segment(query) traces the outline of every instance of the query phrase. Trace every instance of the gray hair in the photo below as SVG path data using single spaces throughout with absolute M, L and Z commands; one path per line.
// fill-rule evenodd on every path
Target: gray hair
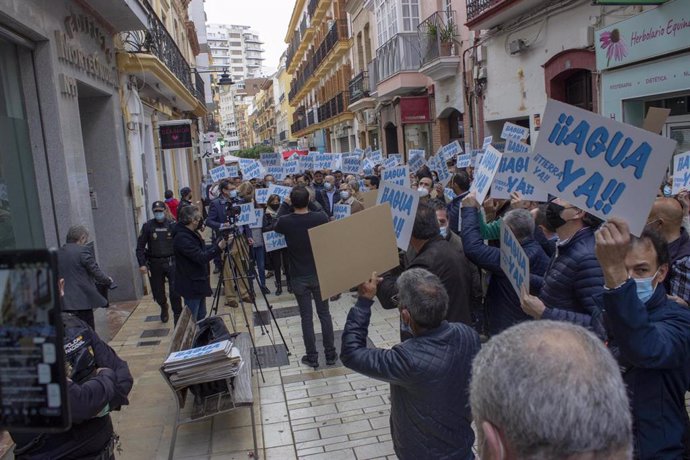
M 77 225 L 69 228 L 67 234 L 66 239 L 66 243 L 77 243 L 83 238 L 88 238 L 89 234 L 88 230 L 85 226 L 81 225 Z
M 360 188 L 359 184 L 356 180 L 352 180 L 348 182 L 349 187 L 356 193 L 357 192 L 359 192 Z
M 446 317 L 449 298 L 444 286 L 438 277 L 425 269 L 415 268 L 406 271 L 401 274 L 396 283 L 401 304 L 408 310 L 415 323 L 425 328 L 437 328 Z
M 480 446 L 483 438 L 481 423 L 486 421 L 493 425 L 504 435 L 505 441 L 520 460 L 556 460 L 579 454 L 590 453 L 593 459 L 605 459 L 617 457 L 632 458 L 632 422 L 627 394 L 617 363 L 601 341 L 586 329 L 568 323 L 541 320 L 522 323 L 509 329 L 494 337 L 483 346 L 473 362 L 470 389 L 470 402 L 472 413 L 480 435 Z
M 504 223 L 509 227 L 517 239 L 521 243 L 525 240 L 534 236 L 535 224 L 534 219 L 529 211 L 525 209 L 513 209 L 507 213 L 503 218 Z

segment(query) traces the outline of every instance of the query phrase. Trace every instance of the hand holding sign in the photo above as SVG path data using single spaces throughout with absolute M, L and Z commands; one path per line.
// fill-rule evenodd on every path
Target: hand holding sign
M 383 281 L 383 278 L 379 277 L 377 273 L 373 272 L 369 280 L 361 284 L 358 288 L 358 293 L 359 297 L 371 300 L 375 298 L 377 291 L 377 287 L 380 282 Z

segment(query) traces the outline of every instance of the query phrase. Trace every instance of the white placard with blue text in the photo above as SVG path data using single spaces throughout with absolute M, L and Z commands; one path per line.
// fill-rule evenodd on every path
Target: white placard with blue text
M 266 204 L 269 196 L 270 196 L 268 188 L 259 188 L 255 189 L 255 200 L 257 204 Z
M 371 152 L 368 157 L 374 164 L 374 165 L 382 163 L 384 159 L 381 150 L 378 150 Z
M 537 187 L 603 219 L 615 216 L 628 220 L 632 234 L 640 235 L 675 148 L 676 141 L 554 100 L 549 100 L 544 113 L 540 133 L 526 178 Z
M 314 157 L 309 155 L 305 156 L 300 156 L 298 160 L 299 160 L 299 168 L 301 172 L 303 172 L 314 169 Z
M 529 293 L 529 260 L 521 245 L 507 225 L 502 220 L 500 230 L 500 265 L 502 270 L 511 283 L 518 296 L 520 296 L 520 290 L 523 285 Z
M 392 168 L 397 167 L 399 163 L 398 158 L 393 156 L 388 156 L 384 161 L 382 165 L 385 168 Z
M 409 169 L 407 165 L 403 165 L 383 170 L 381 178 L 383 182 L 392 183 L 406 188 L 410 188 L 410 184 Z
M 424 150 L 410 150 L 409 154 L 409 158 L 408 165 L 411 172 L 416 172 L 426 164 L 426 160 Z
M 224 179 L 228 178 L 228 176 L 226 166 L 222 165 L 217 167 L 210 170 L 211 177 L 214 183 Z
M 474 180 L 470 188 L 470 192 L 475 192 L 478 203 L 482 203 L 486 197 L 497 170 L 498 170 L 502 156 L 502 154 L 489 144 L 488 144 L 482 157 L 480 162 L 477 166 L 474 176 Z
M 437 168 L 436 171 L 438 175 L 438 182 L 444 186 L 446 186 L 448 182 L 451 178 L 452 174 L 448 168 L 447 161 L 442 157 L 442 153 L 436 156 L 436 164 Z
M 674 162 L 673 183 L 672 194 L 676 195 L 684 189 L 686 190 L 690 190 L 690 152 L 684 152 L 686 153 L 679 154 L 674 157 Z
M 359 173 L 360 165 L 360 157 L 355 155 L 349 156 L 343 156 L 342 161 L 342 172 L 345 174 L 353 174 L 355 175 Z
M 529 146 L 513 139 L 508 139 L 505 151 L 501 160 L 499 168 L 493 180 L 491 188 L 491 197 L 499 199 L 510 199 L 510 194 L 514 192 L 519 192 L 522 196 L 524 200 L 544 202 L 548 200 L 548 194 L 537 188 L 524 177 L 532 160 Z
M 235 178 L 239 177 L 239 167 L 237 164 L 233 164 L 229 165 L 225 165 L 227 172 L 227 174 L 229 178 Z
M 260 153 L 260 162 L 267 168 L 273 166 L 281 166 L 282 158 L 282 154 L 278 153 Z
M 383 182 L 379 191 L 376 204 L 389 203 L 391 207 L 393 226 L 396 236 L 397 247 L 407 252 L 417 209 L 419 202 L 419 196 L 416 190 L 414 190 L 389 183 Z
M 456 141 L 446 145 L 441 148 L 441 156 L 447 161 L 463 153 L 460 143 L 456 139 Z
M 261 164 L 257 161 L 251 159 L 251 163 L 246 163 L 244 167 L 242 165 L 241 168 L 243 176 L 243 180 L 247 181 L 253 179 L 258 179 L 262 177 Z
M 333 208 L 333 216 L 335 220 L 340 220 L 350 216 L 351 214 L 351 206 L 346 204 L 336 204 Z
M 286 248 L 287 244 L 284 235 L 273 231 L 263 233 L 264 244 L 266 252 L 271 252 L 277 250 Z
M 237 219 L 237 225 L 241 226 L 244 225 L 253 225 L 255 222 L 254 206 L 253 203 L 240 204 L 241 212 Z
M 272 183 L 268 188 L 268 192 L 269 196 L 275 194 L 279 196 L 282 202 L 289 196 L 292 189 L 291 187 L 277 185 Z
M 285 161 L 283 164 L 283 172 L 285 176 L 298 174 L 299 168 L 299 162 L 298 158 L 293 160 Z
M 485 137 L 483 143 L 482 150 L 486 150 L 487 147 L 492 144 L 493 140 L 493 137 L 491 136 L 487 136 L 489 137 Z
M 529 128 L 523 127 L 509 122 L 505 122 L 503 128 L 501 138 L 505 140 L 512 139 L 523 140 L 527 138 L 529 134 Z
M 266 175 L 273 175 L 275 180 L 281 181 L 285 179 L 285 175 L 284 170 L 282 166 L 270 166 L 266 167 Z
M 252 224 L 250 224 L 250 228 L 255 229 L 261 229 L 263 225 L 263 223 L 264 209 L 260 208 L 256 208 L 253 210 L 254 214 L 254 220 Z
M 472 157 L 471 153 L 466 153 L 468 154 L 463 154 L 458 156 L 457 158 L 456 167 L 459 168 L 467 168 L 471 166 L 472 166 Z

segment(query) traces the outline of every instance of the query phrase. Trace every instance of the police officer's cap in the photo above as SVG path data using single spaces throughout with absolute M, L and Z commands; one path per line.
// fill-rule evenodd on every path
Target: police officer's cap
M 152 205 L 152 210 L 154 211 L 159 210 L 164 211 L 166 208 L 165 203 L 162 201 L 154 201 Z

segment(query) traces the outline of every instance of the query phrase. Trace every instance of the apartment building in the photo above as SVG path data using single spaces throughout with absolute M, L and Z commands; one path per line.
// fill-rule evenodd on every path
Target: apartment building
M 211 69 L 220 73 L 226 69 L 233 81 L 239 81 L 249 78 L 257 78 L 262 75 L 263 53 L 262 42 L 259 37 L 249 26 L 221 24 L 207 24 L 207 39 L 211 52 L 212 60 L 210 64 Z
M 294 113 L 294 108 L 289 103 L 288 96 L 291 86 L 292 79 L 290 74 L 286 70 L 286 52 L 281 55 L 279 67 L 273 78 L 273 86 L 277 136 L 276 147 L 284 150 L 296 146 L 296 140 L 292 134 L 290 127 Z

